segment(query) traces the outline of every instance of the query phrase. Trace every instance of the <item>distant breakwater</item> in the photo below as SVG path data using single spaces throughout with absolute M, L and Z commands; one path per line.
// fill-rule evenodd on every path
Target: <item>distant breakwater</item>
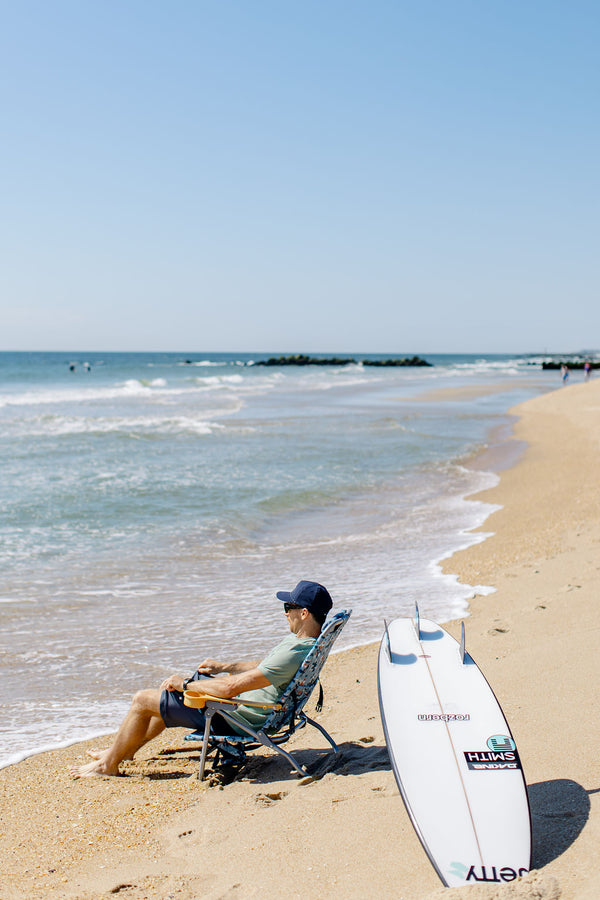
M 585 368 L 585 362 L 582 360 L 572 360 L 566 359 L 561 361 L 544 361 L 542 364 L 542 370 L 559 370 L 563 366 L 570 368 L 568 369 L 579 370 Z M 589 369 L 596 369 L 600 368 L 600 361 L 590 361 L 588 364 Z
M 432 364 L 417 356 L 409 358 L 394 358 L 379 360 L 357 360 L 352 357 L 333 357 L 329 358 L 313 357 L 301 354 L 273 357 L 266 360 L 257 361 L 254 365 L 269 366 L 305 366 L 309 365 L 326 366 L 342 366 L 354 364 L 360 364 L 364 366 L 397 367 L 401 366 L 420 367 L 432 366 Z

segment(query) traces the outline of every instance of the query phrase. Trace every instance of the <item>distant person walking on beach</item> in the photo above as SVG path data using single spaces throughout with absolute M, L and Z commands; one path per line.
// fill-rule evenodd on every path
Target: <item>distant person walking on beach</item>
M 584 365 L 585 381 L 588 381 L 590 377 L 591 371 L 591 367 L 589 361 L 586 361 Z
M 569 370 L 567 365 L 563 364 L 562 366 L 561 364 L 561 376 L 563 384 L 567 384 L 569 377 Z
M 276 703 L 312 647 L 332 606 L 331 598 L 326 588 L 315 582 L 301 580 L 291 592 L 279 591 L 276 596 L 283 602 L 290 633 L 260 662 L 221 662 L 205 658 L 192 677 L 186 679 L 176 674 L 166 679 L 158 689 L 139 690 L 135 695 L 129 711 L 109 748 L 103 751 L 87 751 L 93 762 L 71 768 L 70 773 L 74 779 L 91 776 L 118 775 L 120 762 L 132 758 L 138 750 L 168 727 L 186 727 L 196 730 L 204 730 L 205 718 L 203 710 L 185 707 L 183 694 L 190 682 L 210 677 L 209 694 L 224 699 L 241 696 L 257 702 Z M 242 709 L 230 714 L 255 727 L 260 726 L 270 711 L 252 708 L 244 715 Z M 213 719 L 215 731 L 222 734 L 245 734 L 241 727 L 238 731 L 217 713 Z M 224 677 L 210 678 L 225 673 Z

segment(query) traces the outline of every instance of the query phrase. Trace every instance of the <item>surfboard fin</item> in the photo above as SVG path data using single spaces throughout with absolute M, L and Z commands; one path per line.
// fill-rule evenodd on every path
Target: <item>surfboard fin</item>
M 415 602 L 415 616 L 414 625 L 417 638 L 418 642 L 421 640 L 420 631 L 420 615 L 419 611 L 418 602 Z
M 460 653 L 461 663 L 465 665 L 465 627 L 464 622 L 461 622 L 461 634 L 460 649 Z
M 385 644 L 389 660 L 391 663 L 391 644 L 390 639 L 389 632 L 386 620 L 384 618 L 384 623 L 385 635 L 386 643 Z

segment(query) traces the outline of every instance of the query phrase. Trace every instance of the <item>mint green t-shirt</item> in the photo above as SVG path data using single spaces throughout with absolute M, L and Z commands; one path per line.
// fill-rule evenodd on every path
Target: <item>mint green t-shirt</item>
M 314 645 L 315 638 L 299 638 L 294 634 L 289 634 L 260 662 L 257 668 L 271 683 L 266 687 L 243 693 L 239 696 L 257 702 L 276 703 L 283 692 L 296 673 L 302 662 Z M 254 728 L 260 728 L 271 713 L 271 709 L 263 709 L 241 705 L 229 713 L 232 717 L 250 725 Z M 238 729 L 240 734 L 245 734 L 242 729 Z

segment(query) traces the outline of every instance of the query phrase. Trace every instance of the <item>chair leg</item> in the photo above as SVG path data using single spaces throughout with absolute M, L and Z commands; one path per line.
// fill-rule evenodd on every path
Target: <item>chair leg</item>
M 203 780 L 205 766 L 209 743 L 209 738 L 211 726 L 211 722 L 214 711 L 207 708 L 205 718 L 205 727 L 199 769 L 197 778 L 201 781 Z
M 301 777 L 306 777 L 309 773 L 301 767 L 290 753 L 284 750 L 273 742 L 264 732 L 257 732 L 249 727 L 246 727 L 238 721 L 231 718 L 226 711 L 221 710 L 220 713 L 226 720 L 233 722 L 240 727 L 256 740 L 265 746 L 284 756 Z
M 339 749 L 335 742 L 324 728 L 317 722 L 302 713 L 303 718 L 309 723 L 320 731 L 322 734 L 328 741 L 332 747 L 335 753 L 339 753 Z
M 299 764 L 289 752 L 283 749 L 270 740 L 266 734 L 262 733 L 258 733 L 258 738 L 263 745 L 271 749 L 284 756 L 300 776 L 306 777 L 309 773 L 299 765 Z

